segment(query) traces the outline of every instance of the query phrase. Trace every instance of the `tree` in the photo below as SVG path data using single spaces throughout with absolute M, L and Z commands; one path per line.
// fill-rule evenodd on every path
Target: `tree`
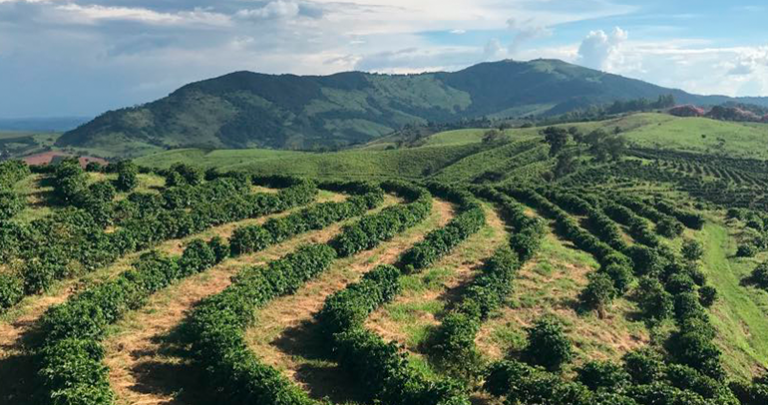
M 528 339 L 528 344 L 525 350 L 525 353 L 530 362 L 544 367 L 551 371 L 559 370 L 564 364 L 569 362 L 573 356 L 572 344 L 567 337 L 560 322 L 552 318 L 543 318 L 536 322 L 534 326 L 527 329 Z
M 610 361 L 590 361 L 577 369 L 578 377 L 578 381 L 582 383 L 592 390 L 597 391 L 600 389 L 617 390 L 629 384 L 630 376 L 628 372 L 624 370 L 621 366 Z
M 481 142 L 486 145 L 490 144 L 494 144 L 500 142 L 504 138 L 504 134 L 500 130 L 493 129 L 486 131 Z
M 683 244 L 681 251 L 683 257 L 692 262 L 699 261 L 702 257 L 704 252 L 703 247 L 701 243 L 695 240 L 686 240 Z
M 550 146 L 550 151 L 549 155 L 552 157 L 556 156 L 566 145 L 569 138 L 569 134 L 567 130 L 563 128 L 557 127 L 548 127 L 540 133 L 545 136 L 545 140 Z
M 589 151 L 598 161 L 619 160 L 624 154 L 627 148 L 625 138 L 616 133 L 612 135 L 599 128 L 598 130 L 593 131 L 584 138 L 584 142 L 589 146 Z
M 116 188 L 121 191 L 126 192 L 134 190 L 138 184 L 138 168 L 135 163 L 129 160 L 124 160 L 117 163 L 117 169 L 118 177 L 115 183 Z
M 553 170 L 553 177 L 556 179 L 563 177 L 568 174 L 572 173 L 576 171 L 578 167 L 578 161 L 575 154 L 569 151 L 564 151 L 557 156 L 557 161 L 554 169 Z

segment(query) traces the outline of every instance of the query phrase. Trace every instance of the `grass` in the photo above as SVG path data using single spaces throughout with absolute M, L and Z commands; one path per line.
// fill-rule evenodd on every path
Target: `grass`
M 768 258 L 764 252 L 761 257 L 750 259 L 735 258 L 736 244 L 733 231 L 723 223 L 722 218 L 712 216 L 701 232 L 696 233 L 695 237 L 703 244 L 705 253 L 702 268 L 710 282 L 718 291 L 720 298 L 711 310 L 711 321 L 718 331 L 717 343 L 724 352 L 722 359 L 726 368 L 731 372 L 743 378 L 750 378 L 756 371 L 755 366 L 768 364 L 768 294 L 752 287 L 741 286 L 741 280 L 748 276 L 760 260 Z
M 575 365 L 591 359 L 618 359 L 623 353 L 647 343 L 649 337 L 644 324 L 628 320 L 628 315 L 635 311 L 634 305 L 625 299 L 616 300 L 603 319 L 592 313 L 580 314 L 575 310 L 578 296 L 587 282 L 586 275 L 597 269 L 598 265 L 592 256 L 574 248 L 551 233 L 547 233 L 536 257 L 523 268 L 514 282 L 514 289 L 505 307 L 494 313 L 483 326 L 478 336 L 477 343 L 482 352 L 492 359 L 505 358 L 522 350 L 526 343 L 526 328 L 545 315 L 554 315 L 564 323 L 567 335 L 574 345 L 576 356 Z

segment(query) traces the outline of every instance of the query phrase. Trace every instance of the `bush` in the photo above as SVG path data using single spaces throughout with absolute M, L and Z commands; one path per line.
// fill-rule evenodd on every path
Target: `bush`
M 704 252 L 702 244 L 700 242 L 693 240 L 686 240 L 683 244 L 681 252 L 684 258 L 690 261 L 697 261 L 701 259 Z
M 577 380 L 593 391 L 597 391 L 601 389 L 615 392 L 629 384 L 630 380 L 630 375 L 619 365 L 609 361 L 590 361 L 577 369 Z
M 23 210 L 26 206 L 26 201 L 19 195 L 13 192 L 0 190 L 0 222 L 10 219 Z
M 603 267 L 600 271 L 607 275 L 613 282 L 613 287 L 615 288 L 617 295 L 622 295 L 628 291 L 633 278 L 632 271 L 627 266 L 619 264 L 610 264 L 610 265 Z
M 19 277 L 13 274 L 7 273 L 0 273 L 0 311 L 9 308 L 19 302 L 24 297 L 24 287 L 23 280 Z
M 661 321 L 668 318 L 672 313 L 674 306 L 672 295 L 666 291 L 659 280 L 649 277 L 645 277 L 640 280 L 637 290 L 636 296 L 641 312 L 645 318 L 654 321 Z
M 585 307 L 592 310 L 597 310 L 602 315 L 606 306 L 608 306 L 618 294 L 613 281 L 609 275 L 601 272 L 588 274 L 589 281 L 588 286 L 580 293 L 580 301 Z
M 118 176 L 115 183 L 115 187 L 122 192 L 128 192 L 134 190 L 138 185 L 138 167 L 131 161 L 125 160 L 119 162 L 116 164 L 117 168 L 116 169 Z
M 664 375 L 666 368 L 661 355 L 651 349 L 645 348 L 626 353 L 623 357 L 623 367 L 630 377 L 634 385 L 645 385 L 650 384 L 661 379 Z
M 674 218 L 670 217 L 666 217 L 657 223 L 656 227 L 656 231 L 661 235 L 668 238 L 674 238 L 682 235 L 684 230 L 684 226 L 679 221 Z
M 206 298 L 192 313 L 184 331 L 192 345 L 192 354 L 208 375 L 210 386 L 226 398 L 231 398 L 243 403 L 264 403 L 310 405 L 314 403 L 303 390 L 294 385 L 277 370 L 260 362 L 254 353 L 248 349 L 244 334 L 247 327 L 253 320 L 253 309 L 279 296 L 293 293 L 307 281 L 329 268 L 336 255 L 333 249 L 325 245 L 304 246 L 281 259 L 264 266 L 244 269 L 234 278 L 232 284 L 219 294 Z
M 749 258 L 753 257 L 757 255 L 758 251 L 757 247 L 753 244 L 749 243 L 739 244 L 736 255 L 738 257 L 745 258 Z
M 763 289 L 768 290 L 768 262 L 763 262 L 754 268 L 750 276 L 746 281 L 755 285 Z
M 700 304 L 706 308 L 710 308 L 717 300 L 718 296 L 717 290 L 711 286 L 704 286 L 699 289 L 699 294 Z
M 526 329 L 528 336 L 527 341 L 528 343 L 525 352 L 526 358 L 533 363 L 544 367 L 549 370 L 558 370 L 565 364 L 571 361 L 573 354 L 571 343 L 567 338 L 560 322 L 550 318 L 544 318 L 536 322 L 533 327 Z

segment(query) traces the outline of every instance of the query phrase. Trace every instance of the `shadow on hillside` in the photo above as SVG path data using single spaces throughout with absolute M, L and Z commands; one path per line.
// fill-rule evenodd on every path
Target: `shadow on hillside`
M 181 336 L 180 329 L 178 327 L 166 334 L 153 338 L 153 342 L 160 345 L 160 350 L 149 353 L 145 352 L 135 352 L 130 355 L 134 357 L 150 357 L 151 360 L 138 363 L 130 371 L 136 382 L 130 389 L 137 393 L 173 398 L 156 403 L 167 405 L 213 405 L 221 403 L 221 399 L 214 397 L 207 382 L 207 377 L 190 356 L 186 343 Z
M 324 340 L 318 324 L 314 319 L 310 321 L 305 321 L 299 325 L 285 329 L 282 334 L 271 343 L 283 353 L 306 360 L 295 371 L 295 380 L 303 385 L 311 397 L 319 400 L 327 397 L 334 403 L 365 402 L 365 397 L 360 385 L 356 383 L 354 377 L 341 370 L 331 358 L 330 349 Z
M 39 346 L 41 338 L 41 333 L 35 321 L 15 321 L 10 324 L 16 329 L 25 331 L 11 342 L 4 344 L 0 348 L 5 355 L 0 360 L 0 404 L 29 405 L 37 403 L 35 396 L 39 382 L 35 370 L 40 366 L 36 364 L 37 358 L 31 354 L 34 348 Z

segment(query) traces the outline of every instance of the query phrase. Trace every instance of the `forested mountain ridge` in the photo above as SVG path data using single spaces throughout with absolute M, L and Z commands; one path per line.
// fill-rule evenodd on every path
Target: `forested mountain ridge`
M 366 142 L 389 133 L 405 125 L 432 122 L 452 122 L 486 116 L 505 117 L 558 114 L 589 106 L 623 99 L 650 98 L 671 94 L 681 103 L 715 104 L 734 100 L 723 96 L 698 96 L 554 60 L 536 60 L 529 62 L 506 61 L 480 64 L 454 73 L 439 72 L 414 75 L 388 75 L 353 72 L 323 76 L 270 75 L 247 72 L 238 72 L 184 86 L 163 99 L 140 106 L 108 112 L 62 136 L 56 144 L 60 147 L 85 147 L 120 151 L 129 156 L 139 149 L 174 147 L 316 149 L 327 147 L 341 147 Z M 768 104 L 766 99 L 751 99 L 743 101 Z

